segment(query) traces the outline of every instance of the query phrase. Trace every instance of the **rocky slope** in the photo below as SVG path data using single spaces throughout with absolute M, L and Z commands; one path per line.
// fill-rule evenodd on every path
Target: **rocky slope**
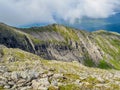
M 111 32 L 104 31 L 102 30 L 94 32 L 87 32 L 82 30 L 78 30 L 68 27 L 60 25 L 55 24 L 46 26 L 44 27 L 34 27 L 25 29 L 19 28 L 20 29 L 12 27 L 11 27 L 1 23 L 0 26 L 0 44 L 2 44 L 8 47 L 13 48 L 18 48 L 35 54 L 40 56 L 45 59 L 50 60 L 72 61 L 77 61 L 85 65 L 95 67 L 106 68 L 111 68 L 120 69 L 120 60 L 119 62 L 120 56 L 119 58 L 120 50 L 120 34 L 115 33 Z
M 2 45 L 0 45 L 0 90 L 120 90 L 120 71 L 112 70 L 105 70 L 94 68 L 89 68 L 84 66 L 76 61 L 70 62 L 57 61 L 51 60 L 52 61 L 46 60 L 38 56 L 31 53 L 26 52 L 19 49 L 8 48 Z

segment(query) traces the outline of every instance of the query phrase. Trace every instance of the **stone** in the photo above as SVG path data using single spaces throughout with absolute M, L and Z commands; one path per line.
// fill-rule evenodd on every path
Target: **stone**
M 39 90 L 48 90 L 48 88 L 43 86 L 39 86 L 38 89 Z
M 1 76 L 0 77 L 0 81 L 4 81 L 7 82 L 7 79 L 5 77 Z
M 40 76 L 41 78 L 45 78 L 49 76 L 46 74 L 41 74 Z
M 30 82 L 26 83 L 27 86 L 31 86 L 32 84 L 32 82 Z
M 58 79 L 53 77 L 49 77 L 49 81 L 52 86 L 57 86 L 58 84 Z
M 0 81 L 0 87 L 4 87 L 2 86 L 6 85 L 6 82 L 4 81 Z
M 75 82 L 75 84 L 79 84 L 80 82 L 80 80 L 78 78 Z
M 15 84 L 19 87 L 24 86 L 26 84 L 26 80 L 25 79 L 21 79 Z
M 13 81 L 9 81 L 8 84 L 12 86 L 15 84 Z
M 97 79 L 100 83 L 104 83 L 106 81 L 100 77 L 97 78 Z
M 58 78 L 63 77 L 63 74 L 54 74 L 53 76 L 54 78 Z
M 56 79 L 52 79 L 51 81 L 51 85 L 56 86 L 58 85 L 58 83 Z
M 32 85 L 33 89 L 37 90 L 35 89 L 47 90 L 45 89 L 48 88 L 50 84 L 48 80 L 48 78 L 42 78 L 40 79 L 32 80 Z M 43 89 L 41 89 L 41 88 L 42 88 Z
M 7 67 L 5 66 L 0 66 L 0 73 L 4 73 L 8 71 Z
M 107 85 L 105 84 L 96 84 L 95 87 L 107 87 Z
M 24 87 L 20 87 L 20 90 L 28 90 L 32 88 L 31 86 L 28 86 Z
M 54 74 L 52 72 L 48 72 L 47 75 L 49 77 L 53 76 Z
M 10 89 L 10 85 L 6 85 L 5 84 L 4 89 Z
M 39 82 L 36 80 L 32 80 L 32 88 L 35 90 L 37 90 L 39 86 Z
M 20 71 L 20 75 L 23 79 L 27 79 L 28 77 L 28 72 L 24 71 L 22 71 L 21 73 Z
M 38 77 L 39 75 L 39 73 L 32 70 L 25 70 L 27 71 L 22 71 L 20 74 L 22 78 L 28 81 L 29 81 Z
M 16 90 L 17 86 L 16 84 L 10 89 L 15 90 Z
M 18 72 L 12 72 L 11 75 L 11 79 L 14 79 L 12 80 L 17 81 L 19 79 L 19 75 Z
M 6 71 L 3 75 L 5 78 L 10 79 L 11 77 L 11 73 L 7 72 Z

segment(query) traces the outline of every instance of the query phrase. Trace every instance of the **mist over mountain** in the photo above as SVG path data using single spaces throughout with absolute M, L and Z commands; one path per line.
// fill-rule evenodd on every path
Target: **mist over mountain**
M 106 30 L 110 31 L 119 32 L 120 34 L 120 20 L 119 16 L 120 18 L 120 13 L 116 13 L 118 14 L 111 15 L 110 17 L 106 18 L 102 18 L 96 19 L 86 18 L 84 17 L 81 22 L 81 20 L 76 20 L 75 24 L 68 24 L 66 21 L 64 24 L 69 26 L 73 26 L 72 27 L 84 30 L 91 31 L 102 30 Z M 60 23 L 62 23 L 61 21 Z
M 76 28 L 91 31 L 103 29 L 113 31 L 120 31 L 115 29 L 116 28 L 119 30 L 118 23 L 120 23 L 119 16 L 120 18 L 120 8 L 119 10 L 120 5 L 120 1 L 118 0 L 96 0 L 92 1 L 86 0 L 62 0 L 58 2 L 59 1 L 53 0 L 52 1 L 46 0 L 24 0 L 13 0 L 11 1 L 7 0 L 3 0 L 5 1 L 0 1 L 0 7 L 1 5 L 0 12 L 1 12 L 0 17 L 0 22 L 2 22 L 12 26 L 19 27 L 24 27 L 39 26 L 43 26 L 55 23 L 57 24 L 61 24 Z M 115 27 L 115 28 L 113 28 L 111 27 L 115 25 Z
M 120 33 L 120 20 L 119 16 L 120 18 L 120 13 L 116 13 L 118 14 L 111 15 L 110 17 L 106 18 L 93 19 L 84 17 L 83 19 L 82 17 L 82 20 L 77 19 L 75 22 L 75 23 L 72 24 L 63 20 L 64 19 L 60 19 L 56 18 L 57 22 L 57 23 L 65 25 L 71 27 L 78 29 L 89 31 L 91 31 L 104 30 L 116 32 Z M 45 26 L 50 24 L 48 23 L 35 23 L 33 24 L 21 26 L 23 28 L 27 28 L 37 26 Z

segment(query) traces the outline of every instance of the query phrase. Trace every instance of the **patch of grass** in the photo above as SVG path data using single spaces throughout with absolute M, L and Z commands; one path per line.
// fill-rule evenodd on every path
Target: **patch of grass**
M 115 69 L 120 70 L 120 61 L 116 60 L 110 60 L 111 64 L 113 65 Z
M 16 56 L 22 59 L 26 58 L 25 57 L 25 54 L 21 52 L 17 52 L 16 50 L 15 54 Z
M 100 61 L 99 65 L 98 66 L 99 68 L 106 69 L 112 68 L 116 69 L 120 69 L 120 63 L 119 65 L 120 59 L 119 61 L 120 55 L 120 41 L 118 37 L 119 36 L 117 36 L 113 34 L 112 35 L 111 33 L 112 37 L 108 36 L 110 37 L 104 35 L 103 33 L 104 37 L 104 39 L 101 35 L 97 35 L 96 38 L 96 42 L 101 48 L 105 53 L 106 54 L 110 56 L 110 58 L 109 58 L 104 55 L 104 57 L 106 57 L 104 60 Z M 108 61 L 109 63 L 109 64 L 105 61 L 110 60 Z
M 67 84 L 69 85 L 65 85 L 59 86 L 59 90 L 80 90 L 80 87 L 74 84 Z
M 76 31 L 72 29 L 64 26 L 54 25 L 53 28 L 54 31 L 58 32 L 64 37 L 67 42 L 70 40 L 77 41 L 79 40 L 79 38 L 76 32 L 74 32 Z
M 95 84 L 100 82 L 94 77 L 88 76 L 90 77 L 88 77 L 84 80 L 82 81 L 85 81 L 91 84 Z
M 113 83 L 112 85 L 111 83 L 111 89 L 114 90 L 120 90 L 120 86 Z
M 84 65 L 89 66 L 87 67 L 91 67 L 95 66 L 94 62 L 90 59 L 87 59 L 85 60 L 84 61 Z
M 47 89 L 50 90 L 58 90 L 53 86 L 51 86 Z
M 80 79 L 79 76 L 80 75 L 74 74 L 64 74 L 65 77 L 69 79 L 74 79 L 72 80 Z
M 111 67 L 105 60 L 101 60 L 98 65 L 99 68 L 104 69 L 111 69 Z
M 0 90 L 6 90 L 2 88 L 4 87 L 0 87 Z
M 42 42 L 40 40 L 35 38 L 31 38 L 34 44 L 40 44 Z

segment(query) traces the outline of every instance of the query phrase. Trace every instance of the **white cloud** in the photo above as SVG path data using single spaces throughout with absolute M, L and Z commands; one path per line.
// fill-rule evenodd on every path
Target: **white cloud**
M 0 21 L 11 25 L 15 25 L 15 26 L 28 24 L 35 23 L 53 23 L 57 21 L 54 18 L 55 15 L 58 18 L 62 19 L 66 21 L 68 21 L 73 24 L 76 19 L 80 19 L 84 17 L 95 18 L 106 18 L 113 14 L 118 10 L 120 9 L 119 7 L 120 5 L 120 0 L 0 0 Z

